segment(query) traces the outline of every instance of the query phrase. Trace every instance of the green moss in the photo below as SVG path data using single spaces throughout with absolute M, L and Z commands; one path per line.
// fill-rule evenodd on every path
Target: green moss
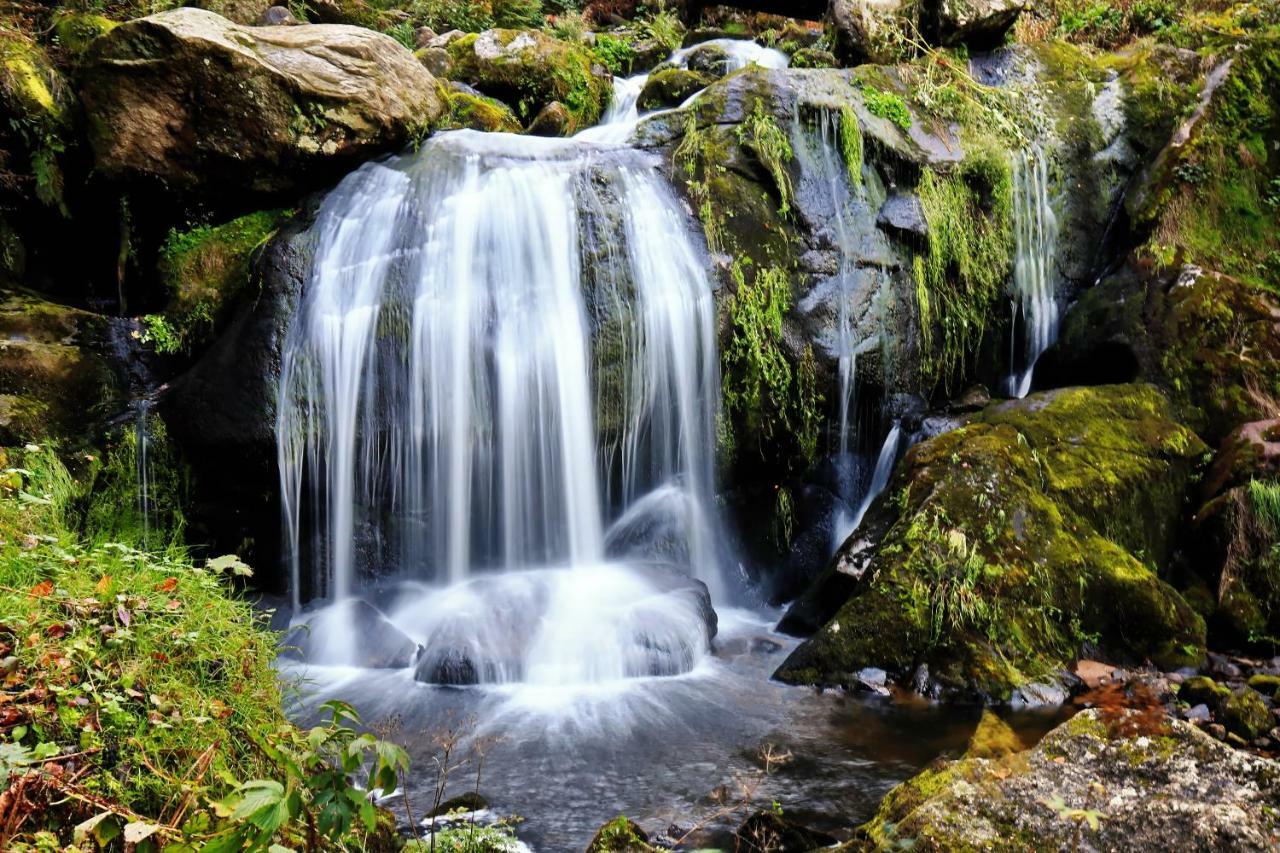
M 38 45 L 16 33 L 0 31 L 0 103 L 9 115 L 5 130 L 17 135 L 18 143 L 15 147 L 26 155 L 25 177 L 34 183 L 35 195 L 43 204 L 60 209 L 66 215 L 61 159 L 66 149 L 65 135 L 70 121 L 68 103 L 61 76 Z M 10 171 L 22 170 L 22 163 L 11 162 L 5 166 Z
M 607 33 L 597 33 L 595 39 L 593 50 L 594 54 L 609 71 L 616 76 L 620 75 L 624 76 L 631 75 L 637 54 L 630 42 Z
M 181 545 L 185 522 L 182 507 L 186 504 L 187 490 L 186 476 L 169 441 L 164 422 L 154 413 L 149 413 L 143 426 L 131 424 L 120 431 L 101 463 L 93 465 L 85 479 L 90 485 L 82 528 L 89 543 L 115 542 L 151 551 L 160 551 Z
M 680 105 L 690 97 L 713 82 L 713 78 L 701 72 L 679 68 L 666 68 L 651 75 L 646 83 L 637 104 L 641 110 L 652 110 Z
M 840 116 L 840 137 L 841 153 L 851 181 L 854 186 L 861 186 L 863 182 L 862 170 L 864 163 L 864 142 L 860 125 L 856 115 L 851 108 L 846 107 L 842 109 Z
M 464 128 L 489 132 L 521 133 L 524 129 L 509 107 L 496 99 L 461 92 L 453 91 L 448 93 L 449 113 L 444 129 Z
M 771 177 L 779 197 L 779 214 L 784 217 L 789 214 L 794 190 L 787 166 L 794 158 L 789 137 L 781 129 L 771 115 L 767 114 L 761 101 L 757 102 L 737 131 L 739 142 L 752 152 Z
M 274 210 L 254 213 L 218 226 L 199 226 L 186 231 L 172 230 L 160 252 L 159 271 L 170 297 L 163 319 L 163 326 L 153 321 L 150 328 L 160 349 L 191 351 L 208 342 L 237 300 L 249 288 L 251 277 L 251 262 L 255 252 L 270 239 L 287 215 L 288 211 Z
M 913 122 L 912 114 L 902 97 L 893 92 L 868 87 L 863 90 L 864 100 L 868 109 L 872 114 L 890 121 L 897 125 L 904 130 L 909 130 Z
M 1117 542 L 1146 541 L 1144 505 L 1164 514 L 1167 537 L 1180 515 L 1180 503 L 1167 504 L 1165 493 L 1182 494 L 1201 446 L 1177 438 L 1180 427 L 1149 412 L 1159 394 L 1143 385 L 1067 390 L 991 407 L 974 423 L 913 447 L 893 486 L 901 500 L 880 507 L 867 522 L 886 531 L 869 556 L 865 583 L 818 634 L 794 652 L 776 676 L 789 682 L 840 683 L 841 674 L 876 665 L 907 680 L 923 662 L 935 682 L 962 695 L 1002 701 L 1021 685 L 1053 678 L 1089 643 L 1176 667 L 1200 659 L 1204 650 L 1205 623 L 1177 593 Z M 1125 483 L 1114 482 L 1107 469 L 1115 464 Z M 1057 481 L 1054 469 L 1073 472 L 1068 481 Z M 1131 455 L 1147 459 L 1143 465 L 1130 462 Z
M 102 15 L 64 9 L 54 16 L 53 25 L 53 33 L 60 46 L 77 56 L 83 53 L 94 40 L 115 28 L 118 23 Z
M 927 251 L 915 257 L 913 265 L 920 325 L 921 377 L 924 386 L 949 385 L 962 377 L 979 348 L 996 304 L 1011 273 L 1013 250 L 1012 215 L 1012 174 L 1008 159 L 994 148 L 980 148 L 972 151 L 953 175 L 941 175 L 929 168 L 923 171 L 918 190 L 929 233 Z
M 733 337 L 723 353 L 724 401 L 726 410 L 745 424 L 746 432 L 764 442 L 786 427 L 786 414 L 792 389 L 792 371 L 783 349 L 783 319 L 791 304 L 791 278 L 784 270 L 773 268 L 753 270 L 753 280 L 748 281 L 746 265 L 740 262 L 732 267 L 736 289 L 728 308 Z

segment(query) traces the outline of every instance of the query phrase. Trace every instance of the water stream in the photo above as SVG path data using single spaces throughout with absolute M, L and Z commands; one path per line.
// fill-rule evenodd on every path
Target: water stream
M 1035 363 L 1057 338 L 1060 315 L 1056 294 L 1057 275 L 1055 263 L 1058 223 L 1050 204 L 1047 160 L 1041 150 L 1033 149 L 1015 158 L 1013 173 L 1015 256 L 1011 306 L 1012 313 L 1009 394 L 1019 399 L 1030 392 Z M 1019 358 L 1017 332 L 1020 327 L 1022 332 L 1022 350 Z

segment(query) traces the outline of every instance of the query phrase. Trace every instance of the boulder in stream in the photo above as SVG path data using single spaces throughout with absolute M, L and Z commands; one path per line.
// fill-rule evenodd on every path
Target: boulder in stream
M 321 665 L 335 664 L 374 669 L 398 669 L 410 666 L 418 652 L 418 645 L 395 626 L 379 610 L 363 600 L 351 600 L 330 606 L 288 633 L 281 642 L 284 657 Z

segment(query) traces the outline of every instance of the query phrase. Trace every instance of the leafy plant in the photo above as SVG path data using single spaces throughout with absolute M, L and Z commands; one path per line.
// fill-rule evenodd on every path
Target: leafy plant
M 140 337 L 141 341 L 152 345 L 157 353 L 168 354 L 175 354 L 181 352 L 183 348 L 181 336 L 163 315 L 157 314 L 149 314 L 141 317 L 142 330 Z
M 636 52 L 630 43 L 620 38 L 605 33 L 601 33 L 596 36 L 594 48 L 595 55 L 614 75 L 622 75 L 631 73 L 636 56 Z
M 480 0 L 414 0 L 411 11 L 416 20 L 438 32 L 444 32 L 456 29 L 465 32 L 480 32 L 494 27 L 494 19 L 489 4 Z
M 498 27 L 509 28 L 534 28 L 540 26 L 545 20 L 545 14 L 541 0 L 493 0 L 491 5 L 494 22 Z
M 771 176 L 779 195 L 779 214 L 785 217 L 789 213 L 794 190 L 786 165 L 795 158 L 788 135 L 783 132 L 771 115 L 765 112 L 762 101 L 757 101 L 752 111 L 737 130 L 739 142 L 752 151 Z
M 406 48 L 412 51 L 417 48 L 416 37 L 416 29 L 411 21 L 405 20 L 393 25 L 385 32 Z
M 656 11 L 651 16 L 640 21 L 636 27 L 641 40 L 652 40 L 663 46 L 669 51 L 673 52 L 682 46 L 685 29 L 676 13 L 667 9 L 664 3 L 660 2 Z

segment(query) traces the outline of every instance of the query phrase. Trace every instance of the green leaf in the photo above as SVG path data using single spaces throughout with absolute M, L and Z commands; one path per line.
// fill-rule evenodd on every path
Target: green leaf
M 90 837 L 100 847 L 106 846 L 120 834 L 120 824 L 112 812 L 107 811 L 100 813 L 77 825 L 73 829 L 73 843 L 80 844 Z
M 224 555 L 206 560 L 206 568 L 216 573 L 228 573 L 240 577 L 250 577 L 254 574 L 252 569 L 235 555 Z
M 320 706 L 320 711 L 327 711 L 331 714 L 333 723 L 336 724 L 345 721 L 357 724 L 361 721 L 358 713 L 354 707 L 348 703 L 335 699 L 327 701 Z

